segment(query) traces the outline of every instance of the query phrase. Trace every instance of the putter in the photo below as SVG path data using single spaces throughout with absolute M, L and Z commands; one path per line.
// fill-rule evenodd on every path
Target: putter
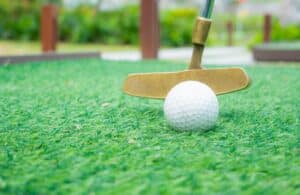
M 244 89 L 250 84 L 250 80 L 245 71 L 241 68 L 230 68 L 208 69 L 203 69 L 201 63 L 206 40 L 208 36 L 210 27 L 212 22 L 211 17 L 214 4 L 214 0 L 207 0 L 206 4 L 201 16 L 198 17 L 193 31 L 193 37 L 192 41 L 194 46 L 191 62 L 187 70 L 179 72 L 143 73 L 139 74 L 130 74 L 124 82 L 123 90 L 126 94 L 134 96 L 158 99 L 164 99 L 168 93 L 173 87 L 181 82 L 189 80 L 199 81 L 206 84 L 218 95 L 229 93 Z

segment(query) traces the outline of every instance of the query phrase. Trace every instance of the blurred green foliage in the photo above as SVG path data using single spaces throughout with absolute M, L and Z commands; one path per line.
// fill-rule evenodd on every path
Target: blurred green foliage
M 300 23 L 299 21 L 299 25 L 288 25 L 283 28 L 281 26 L 278 20 L 275 20 L 272 31 L 272 40 L 276 41 L 280 41 L 284 39 L 284 40 L 289 41 L 300 40 Z
M 271 38 L 272 42 L 274 42 L 279 43 L 283 41 L 286 42 L 292 42 L 296 41 L 299 42 L 300 40 L 300 21 L 298 25 L 296 24 L 291 24 L 283 26 L 280 23 L 279 19 L 277 18 L 273 18 L 272 23 L 272 27 Z M 253 37 L 249 42 L 248 45 L 249 47 L 253 47 L 253 46 L 263 42 L 263 34 L 260 32 L 256 32 Z
M 59 17 L 59 28 L 60 40 L 65 41 L 78 43 L 85 42 L 97 42 L 105 44 L 138 44 L 139 40 L 139 6 L 128 6 L 118 10 L 108 11 L 99 11 L 91 6 L 83 5 L 73 9 L 60 8 Z M 26 4 L 27 1 L 16 2 L 0 1 L 0 39 L 23 40 L 39 40 L 39 27 L 41 2 L 46 2 L 47 0 L 41 1 L 33 0 L 30 4 Z M 236 26 L 235 39 L 235 43 L 239 45 L 253 45 L 262 42 L 262 26 L 263 16 L 232 17 L 232 15 L 214 15 L 214 22 L 208 42 L 209 45 L 225 45 L 227 40 L 226 21 L 232 20 Z M 160 16 L 162 45 L 167 46 L 178 46 L 189 45 L 191 42 L 191 34 L 195 19 L 198 13 L 198 9 L 183 8 L 181 9 L 167 10 L 161 11 Z M 277 19 L 273 23 L 273 29 L 272 40 L 276 41 L 300 39 L 300 25 L 290 25 L 282 27 Z M 50 2 L 60 3 L 60 0 L 53 0 Z
M 163 45 L 172 46 L 177 46 L 189 44 L 191 43 L 191 39 L 192 31 L 195 19 L 197 17 L 198 11 L 199 10 L 193 9 L 178 9 L 174 10 L 162 11 L 160 20 L 161 24 L 160 26 L 161 32 L 161 40 Z
M 32 2 L 20 1 L 0 1 L 0 37 L 3 39 L 19 39 L 30 40 L 38 38 L 39 18 L 39 3 L 33 0 Z

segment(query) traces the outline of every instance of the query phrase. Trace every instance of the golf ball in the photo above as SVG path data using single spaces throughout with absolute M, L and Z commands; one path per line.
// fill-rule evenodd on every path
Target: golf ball
M 165 100 L 164 107 L 164 114 L 167 121 L 170 126 L 176 130 L 183 131 L 205 131 L 210 129 L 214 127 L 217 121 L 219 112 L 219 106 L 217 98 L 215 94 L 210 87 L 203 83 L 196 81 L 186 81 L 181 83 L 180 83 L 170 90 Z

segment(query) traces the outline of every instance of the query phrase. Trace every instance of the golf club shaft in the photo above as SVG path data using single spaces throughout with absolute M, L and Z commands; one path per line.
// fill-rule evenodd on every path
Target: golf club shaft
M 202 12 L 202 17 L 210 19 L 212 14 L 215 0 L 206 0 L 206 2 L 204 10 Z

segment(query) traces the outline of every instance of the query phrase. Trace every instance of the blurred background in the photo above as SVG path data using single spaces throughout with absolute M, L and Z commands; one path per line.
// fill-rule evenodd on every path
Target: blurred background
M 140 4 L 140 0 L 54 0 L 50 1 L 36 0 L 0 0 L 0 55 L 14 55 L 40 52 L 40 27 L 41 7 L 47 3 L 55 4 L 58 8 L 59 40 L 58 51 L 77 51 L 98 50 L 102 52 L 131 51 L 138 51 L 140 42 L 139 37 L 139 26 Z M 270 39 L 271 42 L 292 43 L 292 47 L 300 47 L 300 0 L 217 0 L 215 10 L 213 17 L 214 21 L 207 45 L 210 47 L 241 47 L 249 51 L 253 47 L 263 42 L 263 30 L 265 15 L 268 14 L 272 16 L 272 31 Z M 161 48 L 165 49 L 190 47 L 192 31 L 195 19 L 199 12 L 200 7 L 203 7 L 205 0 L 159 0 L 160 36 Z

